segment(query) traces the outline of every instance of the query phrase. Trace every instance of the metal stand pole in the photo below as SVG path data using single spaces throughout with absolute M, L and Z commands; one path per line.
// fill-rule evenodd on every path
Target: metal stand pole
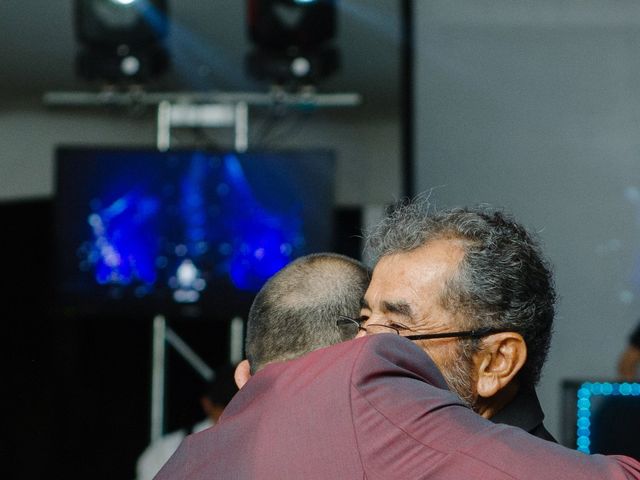
M 177 352 L 181 354 L 184 359 L 195 369 L 205 381 L 211 381 L 215 379 L 215 372 L 205 363 L 203 359 L 196 354 L 181 337 L 180 337 L 169 327 L 166 328 L 166 339 L 169 344 L 175 348 Z
M 235 107 L 235 150 L 241 153 L 246 152 L 248 148 L 249 138 L 249 113 L 248 104 L 245 102 L 238 102 Z
M 243 318 L 236 317 L 231 320 L 230 329 L 230 337 L 229 360 L 230 364 L 235 365 L 242 361 L 243 357 L 244 326 Z
M 168 326 L 165 317 L 157 314 L 153 321 L 152 375 L 150 442 L 160 439 L 164 432 L 165 393 L 166 345 L 171 345 L 206 382 L 214 380 L 216 374 L 196 352 L 175 332 Z M 231 364 L 237 364 L 243 359 L 244 320 L 238 316 L 231 320 L 230 327 L 230 337 L 229 360 Z
M 153 338 L 152 361 L 152 380 L 151 403 L 151 416 L 150 437 L 151 443 L 157 440 L 163 435 L 164 421 L 165 361 L 166 347 L 165 341 L 166 335 L 166 321 L 165 317 L 161 315 L 157 315 L 153 321 Z
M 171 127 L 171 102 L 164 100 L 158 103 L 157 120 L 157 133 L 156 139 L 157 149 L 160 151 L 167 151 L 170 147 L 170 141 L 171 137 L 170 133 Z

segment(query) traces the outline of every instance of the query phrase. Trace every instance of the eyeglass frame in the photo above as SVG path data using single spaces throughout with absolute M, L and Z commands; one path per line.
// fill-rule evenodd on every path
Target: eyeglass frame
M 369 326 L 377 326 L 386 328 L 395 331 L 397 335 L 410 340 L 423 340 L 449 338 L 463 338 L 478 339 L 489 335 L 508 332 L 513 330 L 505 328 L 500 328 L 484 327 L 472 330 L 448 332 L 428 334 L 401 335 L 398 329 L 388 325 L 378 324 L 372 324 Z M 367 331 L 367 327 L 362 326 L 361 323 L 357 319 L 342 315 L 339 315 L 336 321 L 336 326 L 340 327 L 340 320 L 346 320 L 357 326 L 358 331 Z

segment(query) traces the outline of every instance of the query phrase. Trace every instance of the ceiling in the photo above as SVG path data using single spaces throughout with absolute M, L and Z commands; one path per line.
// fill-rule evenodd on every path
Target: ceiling
M 241 0 L 169 0 L 170 14 L 172 23 L 168 43 L 174 68 L 153 87 L 157 90 L 186 91 L 264 91 L 268 86 L 254 83 L 244 72 L 244 58 L 251 48 L 245 29 L 245 2 Z M 73 0 L 5 0 L 0 3 L 0 27 L 2 42 L 0 46 L 0 96 L 11 96 L 41 94 L 47 91 L 86 91 L 95 87 L 76 77 L 74 67 L 76 45 L 73 24 Z M 320 92 L 357 92 L 363 95 L 366 107 L 383 112 L 398 104 L 401 44 L 401 29 L 400 0 L 338 0 L 338 35 L 336 43 L 341 52 L 342 70 L 319 85 Z

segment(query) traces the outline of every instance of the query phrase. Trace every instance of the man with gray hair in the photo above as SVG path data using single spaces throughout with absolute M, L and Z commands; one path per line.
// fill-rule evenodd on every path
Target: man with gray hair
M 376 262 L 370 286 L 365 295 L 359 319 L 360 334 L 386 332 L 399 334 L 415 342 L 434 360 L 451 388 L 479 414 L 495 422 L 516 426 L 547 440 L 554 440 L 542 423 L 544 416 L 534 390 L 549 349 L 556 296 L 550 269 L 533 237 L 520 225 L 506 214 L 487 208 L 457 208 L 431 212 L 425 200 L 399 203 L 368 236 L 368 248 Z

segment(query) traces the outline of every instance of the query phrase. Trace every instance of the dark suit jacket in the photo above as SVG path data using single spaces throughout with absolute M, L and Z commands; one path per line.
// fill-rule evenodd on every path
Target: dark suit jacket
M 535 391 L 532 389 L 526 389 L 520 388 L 513 400 L 491 418 L 492 423 L 506 424 L 517 427 L 539 438 L 558 443 L 556 439 L 547 431 L 543 424 L 544 414 Z
M 494 424 L 482 418 L 463 405 L 457 396 L 448 391 L 440 372 L 422 350 L 407 340 L 389 333 L 361 338 L 316 351 L 296 360 L 272 364 L 257 373 L 233 399 L 216 426 L 188 437 L 157 476 L 157 480 L 252 479 L 453 479 L 605 479 L 640 478 L 640 464 L 625 457 L 588 456 L 536 438 L 517 428 Z

